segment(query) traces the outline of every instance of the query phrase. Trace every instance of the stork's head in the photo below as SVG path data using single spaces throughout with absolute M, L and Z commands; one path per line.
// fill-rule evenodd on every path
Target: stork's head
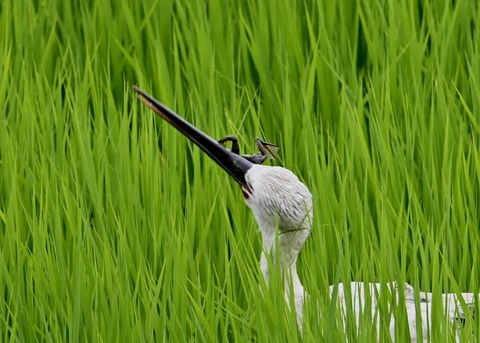
M 291 236 L 302 237 L 296 244 L 299 250 L 309 233 L 312 219 L 312 196 L 308 189 L 292 172 L 285 168 L 266 166 L 255 164 L 243 157 L 229 150 L 215 140 L 199 130 L 138 87 L 133 87 L 140 99 L 161 117 L 168 122 L 198 146 L 240 184 L 247 205 L 252 209 L 260 226 L 265 244 L 265 239 L 274 235 L 277 229 L 282 233 L 284 238 Z

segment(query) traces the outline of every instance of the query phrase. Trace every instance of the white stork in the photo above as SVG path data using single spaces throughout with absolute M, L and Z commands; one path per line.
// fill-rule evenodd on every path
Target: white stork
M 192 141 L 229 174 L 240 186 L 247 205 L 252 209 L 262 235 L 263 250 L 260 260 L 260 268 L 267 284 L 269 279 L 269 265 L 266 254 L 272 254 L 273 261 L 279 261 L 280 265 L 275 267 L 280 269 L 284 278 L 286 299 L 288 302 L 292 293 L 295 304 L 298 324 L 302 328 L 305 292 L 297 273 L 296 261 L 299 253 L 310 233 L 313 218 L 312 195 L 308 188 L 289 170 L 281 167 L 261 165 L 265 158 L 256 159 L 241 155 L 224 147 L 221 143 L 226 140 L 216 141 L 195 127 L 141 89 L 134 86 L 137 96 L 149 107 Z M 383 285 L 399 299 L 399 289 L 403 289 L 406 308 L 407 320 L 412 341 L 428 341 L 431 336 L 430 330 L 432 309 L 432 293 L 419 292 L 419 301 L 415 301 L 413 287 L 407 284 L 400 288 L 395 282 Z M 382 291 L 382 285 L 378 283 L 353 282 L 348 286 L 341 283 L 330 287 L 330 296 L 335 297 L 339 309 L 345 317 L 348 307 L 352 307 L 358 327 L 361 313 L 365 310 L 365 303 L 372 305 L 372 321 L 377 312 L 379 295 Z M 465 321 L 467 311 L 474 317 L 474 307 L 478 300 L 474 293 L 451 294 L 442 294 L 444 311 L 452 325 L 459 326 Z M 395 340 L 395 318 L 391 315 L 389 327 L 391 338 Z M 422 325 L 422 337 L 417 337 L 417 323 Z

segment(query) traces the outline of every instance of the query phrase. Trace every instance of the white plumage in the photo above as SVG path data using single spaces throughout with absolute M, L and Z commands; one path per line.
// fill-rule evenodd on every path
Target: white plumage
M 296 263 L 298 255 L 306 240 L 311 230 L 313 217 L 312 196 L 307 187 L 289 170 L 284 168 L 259 165 L 255 165 L 247 171 L 245 178 L 249 191 L 242 189 L 247 193 L 245 199 L 248 206 L 252 209 L 261 231 L 264 251 L 261 256 L 260 265 L 261 270 L 267 283 L 269 277 L 266 253 L 273 254 L 272 260 L 280 261 L 280 266 L 284 280 L 286 301 L 289 301 L 290 292 L 294 291 L 294 295 L 298 324 L 302 327 L 303 315 L 303 307 L 305 292 L 297 273 Z M 371 304 L 372 321 L 378 314 L 378 306 L 377 299 L 383 290 L 380 283 L 351 282 L 348 292 L 345 284 L 330 285 L 330 297 L 336 296 L 338 310 L 342 312 L 345 322 L 348 305 L 352 308 L 358 327 L 360 317 L 364 311 L 366 303 Z M 403 289 L 410 335 L 413 342 L 417 342 L 417 322 L 422 323 L 422 337 L 419 341 L 427 341 L 431 334 L 432 293 L 419 292 L 419 303 L 415 306 L 414 289 L 410 284 L 404 284 Z M 462 305 L 462 301 L 467 305 L 469 312 L 475 301 L 475 295 L 470 293 L 462 293 L 463 300 L 458 299 L 456 294 L 442 294 L 445 319 L 453 325 L 459 326 L 464 318 Z M 390 293 L 399 299 L 399 288 L 396 282 L 384 285 Z M 391 337 L 395 339 L 395 318 L 391 315 L 389 328 Z M 379 330 L 380 321 L 377 317 L 377 325 Z M 347 301 L 348 296 L 352 297 Z
M 277 246 L 276 241 L 277 232 L 279 234 L 278 243 L 280 267 L 285 277 L 284 282 L 286 300 L 289 301 L 290 291 L 290 280 L 293 285 L 293 289 L 297 315 L 300 326 L 303 312 L 304 290 L 297 273 L 296 264 L 298 255 L 310 232 L 313 217 L 312 202 L 312 196 L 309 190 L 290 170 L 280 167 L 274 167 L 259 165 L 254 165 L 247 172 L 245 176 L 246 182 L 251 192 L 245 199 L 246 203 L 252 210 L 259 225 L 262 234 L 263 250 L 260 260 L 260 268 L 267 284 L 269 280 L 268 273 L 268 264 L 266 253 L 275 254 Z
M 399 301 L 401 289 L 398 284 L 394 282 L 384 285 L 376 283 L 351 282 L 349 291 L 346 291 L 346 284 L 330 285 L 330 293 L 331 297 L 336 296 L 338 307 L 342 313 L 344 320 L 347 313 L 347 303 L 349 302 L 353 309 L 357 326 L 358 327 L 360 317 L 365 310 L 365 303 L 371 304 L 372 322 L 377 315 L 379 306 L 378 301 L 381 292 L 387 291 Z M 431 341 L 432 333 L 432 293 L 423 292 L 419 292 L 419 301 L 415 302 L 414 288 L 406 282 L 403 288 L 406 309 L 405 308 L 411 341 L 416 343 L 417 341 L 426 342 Z M 466 311 L 473 311 L 473 307 L 475 303 L 475 294 L 469 293 L 460 293 L 463 299 L 459 299 L 457 294 L 442 294 L 443 312 L 445 315 L 444 324 L 448 325 L 452 325 L 457 329 L 462 325 L 462 321 L 466 319 L 462 305 L 462 300 L 467 307 Z M 390 335 L 393 341 L 395 339 L 396 319 L 393 314 L 390 318 L 389 327 Z M 417 323 L 421 323 L 422 338 L 417 337 Z M 380 319 L 376 318 L 378 332 L 380 328 Z M 459 336 L 457 331 L 456 341 L 459 341 Z

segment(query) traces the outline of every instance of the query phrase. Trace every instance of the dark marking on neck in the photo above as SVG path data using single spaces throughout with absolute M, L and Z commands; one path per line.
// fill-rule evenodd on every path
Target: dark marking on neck
M 241 185 L 240 187 L 243 195 L 245 199 L 249 199 L 252 193 L 251 188 L 250 190 L 249 186 L 245 185 Z

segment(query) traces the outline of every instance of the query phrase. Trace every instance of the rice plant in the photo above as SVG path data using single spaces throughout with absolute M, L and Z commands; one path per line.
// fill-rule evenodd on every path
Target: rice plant
M 454 328 L 446 325 L 439 295 L 443 292 L 480 292 L 479 220 L 480 206 L 480 72 L 479 29 L 480 7 L 476 1 L 280 1 L 160 0 L 96 2 L 5 0 L 0 3 L 0 326 L 1 341 L 289 341 L 389 341 L 386 321 L 378 334 L 367 312 L 358 331 L 353 322 L 342 323 L 328 296 L 328 286 L 342 281 L 408 282 L 417 289 L 435 293 L 431 342 L 451 341 Z M 235 183 L 186 139 L 139 104 L 131 91 L 136 83 L 212 137 L 239 136 L 242 152 L 254 153 L 256 135 L 281 147 L 277 164 L 293 170 L 312 191 L 314 199 L 314 228 L 299 258 L 299 273 L 308 295 L 303 330 L 299 329 L 279 286 L 265 289 L 257 262 L 262 249 L 257 226 Z M 479 333 L 480 319 L 467 317 L 460 333 L 464 341 Z M 402 311 L 388 294 L 383 295 L 379 320 Z M 398 320 L 397 342 L 408 338 L 407 322 Z

